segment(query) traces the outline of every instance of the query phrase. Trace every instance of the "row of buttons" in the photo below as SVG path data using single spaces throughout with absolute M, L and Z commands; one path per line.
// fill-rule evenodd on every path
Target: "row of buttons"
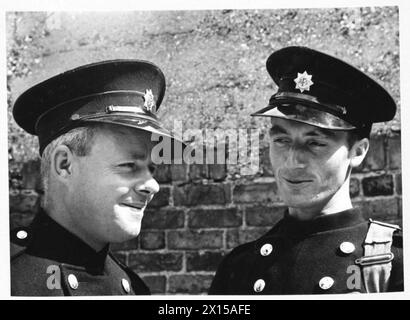
M 350 254 L 354 252 L 355 251 L 355 247 L 353 243 L 349 242 L 342 242 L 339 247 L 340 251 L 345 254 Z M 263 256 L 267 256 L 271 254 L 273 251 L 273 246 L 269 243 L 267 243 L 263 245 L 260 250 L 260 254 Z
M 326 277 L 321 278 L 319 282 L 319 286 L 322 290 L 326 290 L 330 289 L 333 285 L 334 283 L 334 279 L 328 276 L 324 276 Z M 263 279 L 259 279 L 255 281 L 253 289 L 254 289 L 254 291 L 258 293 L 263 291 L 266 285 L 266 283 Z
M 334 279 L 328 276 L 324 276 L 326 277 L 321 278 L 319 282 L 319 287 L 323 290 L 327 290 L 331 288 L 334 284 Z M 353 243 L 349 242 L 342 242 L 339 247 L 340 251 L 345 254 L 350 254 L 354 252 L 355 251 L 355 247 Z M 262 246 L 260 250 L 260 254 L 263 256 L 269 256 L 273 251 L 273 246 L 269 243 L 267 243 Z M 253 287 L 254 291 L 258 293 L 263 291 L 266 285 L 265 281 L 263 279 L 259 279 L 257 280 L 256 280 Z
M 77 278 L 74 274 L 69 274 L 67 278 L 68 282 L 70 287 L 74 290 L 78 289 L 79 284 Z M 123 278 L 121 281 L 122 285 L 123 288 L 126 293 L 130 293 L 131 289 L 128 280 Z M 21 240 L 23 240 L 27 238 L 28 234 L 25 230 L 20 230 L 16 233 L 16 237 Z
M 74 274 L 69 274 L 67 278 L 69 286 L 74 290 L 78 289 L 79 284 L 77 278 Z M 131 290 L 130 285 L 128 280 L 123 278 L 121 281 L 122 286 L 124 290 L 126 293 L 130 293 Z

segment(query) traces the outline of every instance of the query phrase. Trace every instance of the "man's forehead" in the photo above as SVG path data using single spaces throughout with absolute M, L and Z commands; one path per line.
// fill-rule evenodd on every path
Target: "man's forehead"
M 151 139 L 151 132 L 146 131 L 141 129 L 138 129 L 130 127 L 122 126 L 114 124 L 105 124 L 101 125 L 98 125 L 100 131 L 104 132 L 105 135 L 131 140 L 146 141 L 150 141 Z
M 327 129 L 321 128 L 315 126 L 300 122 L 292 120 L 271 117 L 271 133 L 290 133 L 296 131 L 299 133 L 309 135 L 320 135 L 332 137 L 336 135 L 338 131 L 334 130 Z
M 109 125 L 105 126 L 101 126 L 99 132 L 99 138 L 96 143 L 107 143 L 111 145 L 116 149 L 112 150 L 119 155 L 125 155 L 129 157 L 140 159 L 145 159 L 148 155 L 152 147 L 151 136 L 150 132 L 142 130 L 114 125 L 110 126 Z

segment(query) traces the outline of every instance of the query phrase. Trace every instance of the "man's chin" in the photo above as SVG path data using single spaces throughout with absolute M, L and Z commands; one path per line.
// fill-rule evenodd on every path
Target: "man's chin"
M 141 229 L 141 225 L 133 227 L 129 226 L 125 227 L 127 228 L 122 228 L 122 231 L 120 235 L 118 235 L 114 242 L 117 243 L 122 243 L 128 241 L 129 241 L 139 236 Z
M 283 200 L 284 204 L 286 204 L 284 205 L 290 208 L 299 209 L 303 210 L 304 209 L 311 209 L 316 207 L 320 207 L 321 201 L 317 199 L 312 200 L 312 197 L 303 197 L 298 198 L 287 199 Z
M 118 205 L 114 207 L 114 211 L 115 211 L 117 215 L 128 215 L 131 217 L 142 219 L 143 215 L 144 215 L 145 209 L 146 207 L 139 208 L 128 206 L 122 205 Z

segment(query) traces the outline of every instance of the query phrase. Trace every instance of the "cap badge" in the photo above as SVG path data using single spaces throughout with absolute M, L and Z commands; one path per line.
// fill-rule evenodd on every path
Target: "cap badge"
M 154 106 L 155 107 L 154 97 L 151 89 L 147 89 L 144 94 L 144 106 L 147 111 L 151 112 L 155 112 Z
M 302 94 L 304 90 L 308 91 L 310 90 L 310 86 L 314 84 L 311 79 L 313 75 L 309 75 L 305 70 L 303 73 L 298 73 L 297 78 L 293 79 L 296 84 L 296 85 L 295 89 L 299 89 Z

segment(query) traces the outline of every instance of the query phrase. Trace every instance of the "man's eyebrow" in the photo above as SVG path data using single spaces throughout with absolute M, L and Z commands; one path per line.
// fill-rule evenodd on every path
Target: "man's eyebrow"
M 316 137 L 321 136 L 330 137 L 334 137 L 336 136 L 335 132 L 331 130 L 318 127 L 315 128 L 307 132 L 306 131 L 305 136 Z M 288 134 L 288 131 L 283 127 L 279 125 L 276 124 L 271 127 L 269 131 L 271 135 L 280 134 Z
M 145 160 L 147 156 L 146 152 L 136 151 L 132 151 L 130 154 L 131 158 L 134 159 L 141 160 Z
M 334 131 L 326 129 L 317 127 L 318 128 L 316 128 L 312 130 L 307 132 L 306 135 L 307 136 L 320 136 L 331 137 L 335 137 L 336 135 Z
M 270 134 L 287 134 L 288 132 L 284 128 L 279 125 L 273 125 L 270 129 Z

